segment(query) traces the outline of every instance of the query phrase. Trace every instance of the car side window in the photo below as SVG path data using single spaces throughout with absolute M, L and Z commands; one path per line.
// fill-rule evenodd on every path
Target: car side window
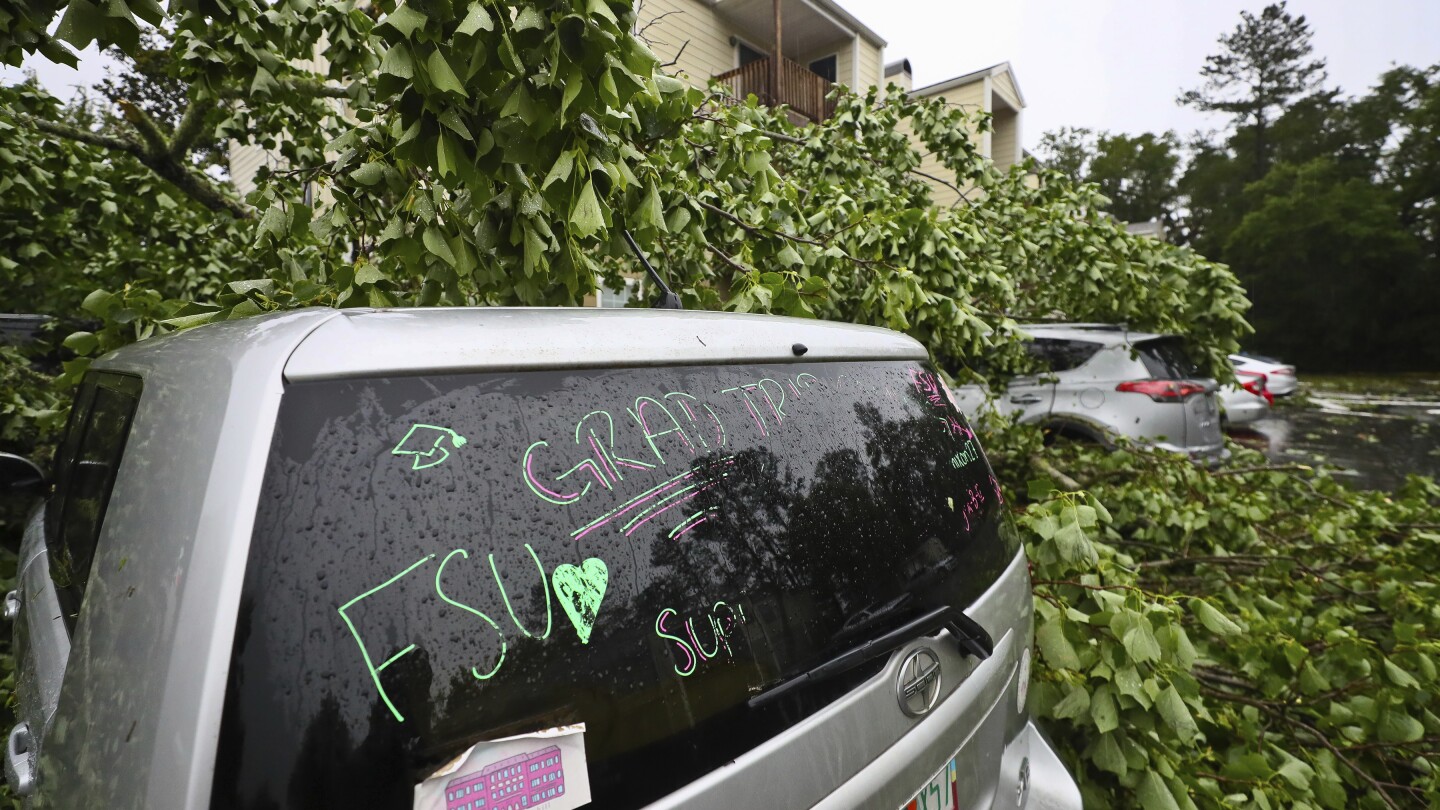
M 1037 338 L 1027 346 L 1028 352 L 1044 364 L 1044 369 L 1053 372 L 1067 371 L 1078 367 L 1086 362 L 1101 348 L 1102 344 L 1089 341 L 1067 340 L 1047 338 Z
M 140 379 L 120 374 L 94 373 L 88 375 L 78 395 L 65 440 L 57 456 L 57 489 L 48 514 L 50 529 L 48 546 L 51 574 L 67 628 L 72 631 L 88 579 L 95 548 L 139 399 Z

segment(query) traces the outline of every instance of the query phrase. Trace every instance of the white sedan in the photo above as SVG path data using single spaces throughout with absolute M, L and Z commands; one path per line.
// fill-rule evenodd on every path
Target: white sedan
M 1267 375 L 1257 372 L 1237 370 L 1236 375 L 1239 384 L 1223 385 L 1217 393 L 1224 423 L 1229 426 L 1245 425 L 1262 418 L 1268 414 L 1274 399 L 1272 394 L 1267 388 Z
M 1264 375 L 1266 388 L 1274 397 L 1282 397 L 1293 393 L 1298 387 L 1295 367 L 1275 359 L 1258 355 L 1234 354 L 1228 356 L 1237 374 L 1248 373 Z

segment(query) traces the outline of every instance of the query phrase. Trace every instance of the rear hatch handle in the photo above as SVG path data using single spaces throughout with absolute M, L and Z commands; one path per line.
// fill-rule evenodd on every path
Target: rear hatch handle
M 757 708 L 774 701 L 796 689 L 828 679 L 882 656 L 890 654 L 918 637 L 932 634 L 943 628 L 949 629 L 961 653 L 983 660 L 993 655 L 994 645 L 993 640 L 980 624 L 969 617 L 959 607 L 947 606 L 930 611 L 898 628 L 843 652 L 811 669 L 780 682 L 749 699 L 748 707 Z

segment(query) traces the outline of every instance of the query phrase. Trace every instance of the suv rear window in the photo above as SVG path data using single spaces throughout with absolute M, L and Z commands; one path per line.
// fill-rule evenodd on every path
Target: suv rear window
M 1135 347 L 1142 361 L 1153 378 L 1166 380 L 1183 379 L 1191 379 L 1203 376 L 1198 366 L 1189 356 L 1181 339 L 1174 337 L 1165 337 L 1137 343 Z
M 475 742 L 583 722 L 595 808 L 637 808 L 701 776 L 803 719 L 877 671 L 884 661 L 756 708 L 746 703 L 754 694 L 940 606 L 969 604 L 992 583 L 1015 553 L 993 473 L 929 367 L 911 361 L 520 372 L 312 382 L 289 385 L 282 401 L 243 586 L 215 780 L 213 808 L 411 808 L 413 785 Z

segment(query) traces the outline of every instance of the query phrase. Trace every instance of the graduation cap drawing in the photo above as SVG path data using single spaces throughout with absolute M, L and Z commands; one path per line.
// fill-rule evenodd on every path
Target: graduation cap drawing
M 449 458 L 450 452 L 444 446 L 447 440 L 457 449 L 467 443 L 467 439 L 449 428 L 417 423 L 411 427 L 405 436 L 392 451 L 393 455 L 413 456 L 412 469 L 419 470 L 439 465 Z

